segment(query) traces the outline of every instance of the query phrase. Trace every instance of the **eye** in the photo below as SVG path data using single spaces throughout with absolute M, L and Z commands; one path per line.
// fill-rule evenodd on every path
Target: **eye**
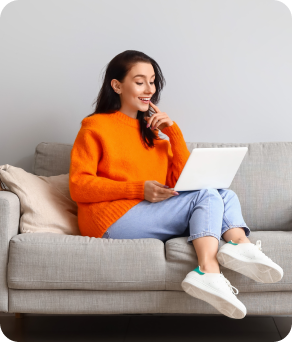
M 141 85 L 144 83 L 137 83 L 136 81 L 136 84 Z M 150 84 L 154 84 L 154 82 L 150 82 Z

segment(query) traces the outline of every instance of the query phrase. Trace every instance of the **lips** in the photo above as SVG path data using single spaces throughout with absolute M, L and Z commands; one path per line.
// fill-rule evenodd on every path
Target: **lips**
M 149 97 L 146 101 L 144 98 L 140 98 L 138 97 L 142 102 L 147 104 L 148 103 L 150 102 L 150 98 Z

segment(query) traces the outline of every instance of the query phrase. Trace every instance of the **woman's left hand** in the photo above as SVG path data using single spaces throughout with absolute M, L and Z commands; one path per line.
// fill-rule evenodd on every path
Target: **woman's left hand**
M 149 103 L 151 107 L 155 110 L 156 114 L 155 112 L 151 117 L 147 117 L 145 118 L 148 124 L 147 123 L 147 127 L 151 126 L 151 129 L 154 129 L 159 128 L 157 129 L 162 130 L 166 127 L 172 126 L 173 122 L 168 116 L 165 112 L 161 112 L 157 106 L 155 105 L 150 101 Z

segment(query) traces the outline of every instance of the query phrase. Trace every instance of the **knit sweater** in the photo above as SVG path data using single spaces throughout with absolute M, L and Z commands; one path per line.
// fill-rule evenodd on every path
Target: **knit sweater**
M 101 238 L 108 228 L 134 206 L 144 200 L 144 185 L 146 180 L 155 180 L 162 184 L 174 187 L 190 155 L 182 133 L 174 120 L 172 125 L 163 129 L 162 133 L 169 137 L 169 141 L 159 137 L 157 131 L 155 133 L 159 140 L 154 140 L 155 147 L 146 149 L 142 141 L 139 121 L 119 111 L 109 114 L 97 114 L 83 119 L 81 127 L 74 142 L 71 152 L 71 159 L 69 175 L 69 189 L 72 200 L 77 203 L 78 211 L 78 224 L 82 236 Z

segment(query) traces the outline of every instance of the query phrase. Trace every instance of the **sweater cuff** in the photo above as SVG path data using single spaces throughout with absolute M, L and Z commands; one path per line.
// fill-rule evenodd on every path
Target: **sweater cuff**
M 165 134 L 171 138 L 175 141 L 181 140 L 183 137 L 183 135 L 179 127 L 175 121 L 174 120 L 172 126 L 166 127 L 161 131 L 164 135 Z
M 145 182 L 144 180 L 142 181 L 128 181 L 127 184 L 126 188 L 127 198 L 129 199 L 133 199 L 137 198 L 140 199 L 144 199 L 144 186 Z

